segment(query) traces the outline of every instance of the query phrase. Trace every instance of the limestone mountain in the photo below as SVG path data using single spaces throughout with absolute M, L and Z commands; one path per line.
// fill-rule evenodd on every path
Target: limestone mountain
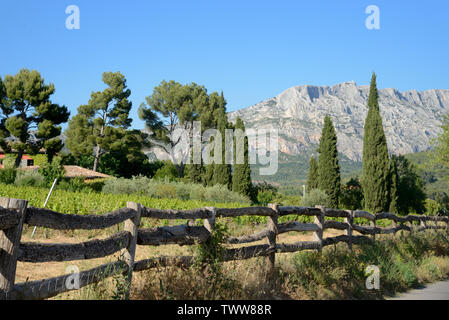
M 338 139 L 338 150 L 343 157 L 359 163 L 362 159 L 364 122 L 368 111 L 367 104 L 369 86 L 358 86 L 352 81 L 330 86 L 319 86 L 305 85 L 289 88 L 277 96 L 249 107 L 228 114 L 229 120 L 234 122 L 238 115 L 244 122 L 247 129 L 273 128 L 279 130 L 279 153 L 286 158 L 295 158 L 299 155 L 306 156 L 311 155 L 315 150 L 319 140 L 325 115 L 329 114 L 335 126 Z M 379 90 L 379 105 L 390 154 L 405 154 L 429 150 L 431 139 L 436 137 L 440 131 L 441 115 L 449 113 L 449 90 L 429 90 L 420 92 L 413 90 L 402 92 L 391 88 Z M 257 148 L 253 145 L 249 148 Z

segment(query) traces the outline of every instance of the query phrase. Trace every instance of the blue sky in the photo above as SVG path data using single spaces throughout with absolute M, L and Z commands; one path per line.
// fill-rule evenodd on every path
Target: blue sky
M 210 92 L 223 90 L 228 103 L 228 110 L 240 109 L 274 96 L 291 86 L 304 84 L 329 85 L 353 80 L 360 84 L 368 84 L 373 70 L 378 74 L 379 88 L 393 87 L 402 90 L 449 89 L 449 4 L 448 0 L 406 1 L 399 0 L 291 1 L 235 0 L 143 1 L 63 0 L 44 1 L 22 0 L 0 2 L 0 76 L 14 74 L 21 68 L 37 69 L 47 81 L 55 84 L 54 102 L 67 105 L 74 116 L 78 105 L 87 103 L 91 92 L 104 89 L 100 75 L 105 71 L 121 71 L 127 78 L 133 104 L 132 116 L 135 128 L 143 128 L 143 123 L 137 118 L 137 108 L 162 80 L 174 80 L 184 83 L 195 82 L 205 86 Z M 67 16 L 65 10 L 68 5 L 77 5 L 80 10 L 80 30 L 67 30 L 65 24 Z M 365 7 L 376 4 L 380 10 L 380 30 L 367 30 Z

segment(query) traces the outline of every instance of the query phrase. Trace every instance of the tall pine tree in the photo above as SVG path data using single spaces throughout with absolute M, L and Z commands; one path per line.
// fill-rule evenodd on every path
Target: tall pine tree
M 370 86 L 370 91 L 368 101 L 368 114 L 365 122 L 364 131 L 363 160 L 363 170 L 361 182 L 364 193 L 365 210 L 375 213 L 386 211 L 389 209 L 389 184 L 390 162 L 387 144 L 381 119 L 378 101 L 378 92 L 376 82 L 376 75 L 373 73 Z
M 338 208 L 339 202 L 339 197 L 341 185 L 340 168 L 338 159 L 337 140 L 336 132 L 331 119 L 329 115 L 326 115 L 323 128 L 318 151 L 319 151 L 318 170 L 318 188 L 326 192 L 329 197 L 329 203 L 331 207 Z
M 312 156 L 309 163 L 309 168 L 307 180 L 307 191 L 310 192 L 311 190 L 318 189 L 318 163 L 315 156 Z
M 248 139 L 245 135 L 244 140 L 244 148 L 243 153 L 244 159 L 244 163 L 238 164 L 235 159 L 234 162 L 234 169 L 232 177 L 232 190 L 241 194 L 251 197 L 252 188 L 251 175 L 251 171 L 249 162 L 248 145 Z M 241 129 L 245 133 L 245 127 L 243 121 L 238 116 L 235 126 L 235 130 Z M 234 152 L 234 158 L 236 159 L 238 151 Z M 238 143 L 234 140 L 234 146 L 237 147 Z

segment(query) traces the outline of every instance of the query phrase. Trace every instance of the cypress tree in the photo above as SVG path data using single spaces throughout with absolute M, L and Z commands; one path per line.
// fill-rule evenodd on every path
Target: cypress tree
M 189 172 L 188 170 L 189 176 L 189 178 L 190 182 L 198 184 L 201 184 L 203 179 L 203 169 L 202 160 L 201 163 L 197 164 L 191 163 L 189 166 Z M 192 149 L 191 156 L 191 157 L 193 163 L 193 151 Z
M 334 208 L 338 208 L 340 190 L 341 186 L 340 169 L 338 158 L 337 141 L 336 132 L 331 119 L 329 115 L 326 115 L 323 128 L 318 151 L 319 151 L 318 170 L 318 188 L 326 192 L 329 197 L 329 205 Z
M 238 164 L 234 160 L 234 169 L 232 177 L 232 190 L 241 194 L 251 197 L 252 186 L 251 177 L 251 171 L 249 162 L 248 149 L 248 139 L 245 135 L 244 140 L 244 164 Z M 239 129 L 245 132 L 245 127 L 243 121 L 238 117 L 236 121 L 235 128 L 237 130 Z M 234 140 L 234 146 L 238 145 Z M 236 157 L 236 152 L 234 152 L 234 157 Z
M 310 192 L 311 190 L 318 189 L 318 163 L 314 155 L 310 160 L 309 164 L 309 168 L 307 180 L 307 191 Z
M 214 169 L 215 164 L 214 163 L 210 163 L 205 165 L 205 169 L 203 181 L 203 185 L 206 186 L 213 186 L 214 182 Z M 210 159 L 213 159 L 214 155 L 214 150 L 211 150 L 209 155 Z M 212 136 L 209 141 L 209 143 L 212 143 L 214 138 Z
M 232 169 L 231 165 L 225 163 L 226 157 L 225 159 L 226 154 L 225 139 L 225 130 L 227 127 L 227 121 L 225 113 L 218 121 L 218 130 L 222 136 L 222 163 L 213 165 L 214 170 L 213 177 L 213 184 L 218 184 L 227 186 L 229 190 L 232 186 L 232 172 L 231 174 Z
M 378 101 L 378 92 L 376 82 L 376 76 L 374 72 L 371 81 L 368 102 L 368 112 L 364 127 L 363 164 L 363 170 L 361 182 L 364 191 L 365 207 L 366 210 L 374 213 L 378 213 L 389 209 L 389 176 L 390 170 L 389 166 L 390 162 L 389 158 L 388 149 L 381 118 Z
M 398 193 L 399 179 L 397 164 L 394 158 L 392 158 L 390 162 L 389 188 L 389 212 L 393 213 L 398 214 L 399 212 Z

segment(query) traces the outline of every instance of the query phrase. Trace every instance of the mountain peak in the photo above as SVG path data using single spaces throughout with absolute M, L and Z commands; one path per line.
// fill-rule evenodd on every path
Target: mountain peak
M 263 128 L 273 128 L 279 130 L 279 151 L 291 155 L 297 155 L 303 153 L 313 153 L 319 141 L 324 117 L 328 113 L 332 118 L 337 132 L 339 152 L 348 158 L 355 161 L 361 161 L 362 157 L 364 121 L 366 117 L 369 86 L 358 86 L 353 80 L 330 86 L 302 85 L 289 88 L 277 96 L 247 108 L 229 113 L 229 119 L 233 122 L 238 114 L 245 123 L 246 128 L 258 129 Z M 393 88 L 379 89 L 379 103 L 385 131 L 390 152 L 397 154 L 410 153 L 429 149 L 430 140 L 438 135 L 441 131 L 440 127 L 442 114 L 449 114 L 449 90 L 429 90 L 421 92 L 414 90 L 402 92 Z

